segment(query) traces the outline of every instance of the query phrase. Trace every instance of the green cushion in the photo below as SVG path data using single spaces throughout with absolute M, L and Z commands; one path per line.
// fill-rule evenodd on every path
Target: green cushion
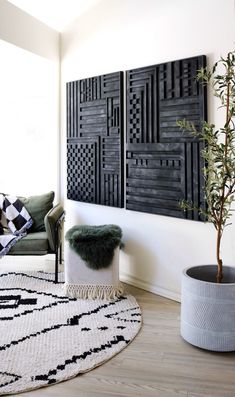
M 52 191 L 50 192 L 45 194 L 33 196 L 27 197 L 29 198 L 23 197 L 19 197 L 19 198 L 23 203 L 26 209 L 29 213 L 31 216 L 33 220 L 33 224 L 31 228 L 30 227 L 30 232 L 38 232 L 45 231 L 44 219 L 46 215 L 51 209 L 53 206 L 54 196 L 54 192 Z
M 48 253 L 49 248 L 48 244 L 47 233 L 45 232 L 34 232 L 36 233 L 31 233 L 27 234 L 24 238 L 20 239 L 11 249 L 8 254 L 9 255 L 43 255 Z

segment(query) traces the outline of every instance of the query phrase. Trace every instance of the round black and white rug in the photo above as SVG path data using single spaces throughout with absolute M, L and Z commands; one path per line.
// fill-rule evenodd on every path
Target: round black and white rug
M 130 295 L 122 296 L 114 301 L 92 300 L 85 300 L 68 298 L 63 291 L 63 274 L 60 274 L 60 283 L 54 284 L 53 279 L 55 274 L 40 272 L 9 272 L 0 274 L 0 394 L 17 393 L 53 384 L 73 377 L 80 373 L 88 371 L 108 360 L 127 346 L 137 334 L 141 326 L 141 311 L 134 297 Z

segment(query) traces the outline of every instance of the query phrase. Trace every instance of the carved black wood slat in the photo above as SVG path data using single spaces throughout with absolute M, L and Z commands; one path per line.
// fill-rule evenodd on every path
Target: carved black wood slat
M 113 73 L 81 80 L 67 83 L 67 198 L 74 200 L 117 207 L 123 207 L 123 99 L 123 72 Z
M 206 88 L 197 82 L 195 78 L 198 69 L 206 66 L 206 56 L 201 56 L 127 71 L 127 148 L 126 157 L 127 161 L 126 184 L 126 208 L 134 210 L 191 219 L 200 220 L 197 211 L 191 212 L 183 212 L 179 206 L 180 200 L 185 199 L 194 202 L 196 206 L 205 206 L 203 193 L 204 181 L 202 171 L 204 164 L 199 154 L 203 144 L 187 133 L 183 133 L 176 124 L 176 120 L 185 118 L 199 127 L 202 121 L 206 119 Z

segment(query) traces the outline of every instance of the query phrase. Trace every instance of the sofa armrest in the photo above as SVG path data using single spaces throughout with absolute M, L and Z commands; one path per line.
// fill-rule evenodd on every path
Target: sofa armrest
M 59 246 L 60 246 L 62 238 L 62 228 L 64 220 L 65 214 L 63 207 L 59 204 L 58 204 L 52 208 L 46 215 L 44 219 L 45 228 L 46 230 L 50 248 L 54 253 Z

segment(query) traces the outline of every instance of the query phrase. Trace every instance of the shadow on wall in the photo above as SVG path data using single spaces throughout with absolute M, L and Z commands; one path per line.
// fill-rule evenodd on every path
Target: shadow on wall
M 71 228 L 76 225 L 80 225 L 87 224 L 85 221 L 84 217 L 80 216 L 81 215 L 76 214 L 76 216 L 70 217 L 65 217 L 65 221 L 64 232 L 65 233 Z M 66 213 L 66 210 L 65 211 Z
M 149 248 L 134 240 L 125 240 L 125 234 L 124 237 L 124 246 L 122 250 L 122 254 L 120 260 L 120 265 L 122 273 L 130 274 L 134 278 L 140 279 L 144 281 L 147 277 L 148 280 L 155 280 L 157 273 L 157 269 L 156 256 Z M 152 264 L 152 266 L 148 265 Z

